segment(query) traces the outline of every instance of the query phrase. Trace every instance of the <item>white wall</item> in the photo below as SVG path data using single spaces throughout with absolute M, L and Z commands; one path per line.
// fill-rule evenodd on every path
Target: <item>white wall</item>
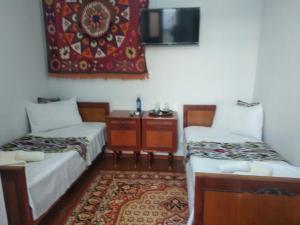
M 300 66 L 299 62 L 300 56 L 300 31 L 299 27 L 300 15 L 300 0 L 289 0 L 285 1 L 279 0 L 266 0 L 264 8 L 261 37 L 261 41 L 258 62 L 256 85 L 254 95 L 255 100 L 263 102 L 265 107 L 265 141 L 270 144 L 285 157 L 293 163 L 300 166 L 299 136 L 300 118 L 300 94 L 299 90 L 300 78 Z
M 47 82 L 45 58 L 43 49 L 42 20 L 39 1 L 31 0 L 21 1 L 23 0 L 16 0 L 12 1 L 1 1 L 0 6 L 0 25 L 1 29 L 0 54 L 0 108 L 0 145 L 22 135 L 28 130 L 28 124 L 24 105 L 26 100 L 33 100 L 38 96 L 47 94 Z
M 109 101 L 113 109 L 134 109 L 136 96 L 141 93 L 144 110 L 154 108 L 155 102 L 168 102 L 173 109 L 178 110 L 182 119 L 182 105 L 190 103 L 214 103 L 219 100 L 234 101 L 238 98 L 251 101 L 253 94 L 257 57 L 262 4 L 260 0 L 178 0 L 151 0 L 150 7 L 178 7 L 201 6 L 200 46 L 147 47 L 146 52 L 147 62 L 150 74 L 150 79 L 145 81 L 101 80 L 72 80 L 50 79 L 50 88 L 54 95 L 66 97 L 76 95 L 82 100 Z M 180 128 L 183 122 L 180 121 Z
M 25 100 L 32 100 L 41 95 L 46 95 L 47 91 L 46 81 L 47 81 L 45 60 L 43 49 L 42 26 L 42 19 L 39 1 L 33 0 L 15 0 L 13 1 L 0 1 L 0 26 L 1 30 L 0 47 L 0 145 L 25 134 L 28 130 L 28 124 L 24 106 Z M 5 225 L 6 221 L 5 210 L 3 210 L 2 186 L 0 184 L 0 224 Z

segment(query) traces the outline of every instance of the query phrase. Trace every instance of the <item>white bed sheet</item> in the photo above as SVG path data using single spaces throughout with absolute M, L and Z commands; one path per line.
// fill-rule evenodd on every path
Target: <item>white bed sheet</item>
M 106 126 L 105 123 L 84 123 L 81 124 L 45 132 L 32 133 L 32 135 L 47 137 L 87 137 L 90 143 L 87 147 L 87 160 L 85 161 L 76 151 L 72 151 L 63 153 L 49 153 L 45 154 L 45 160 L 40 162 L 26 163 L 26 175 L 28 190 L 30 205 L 31 206 L 34 220 L 38 218 L 46 212 L 66 191 L 82 173 L 86 170 L 87 166 L 91 165 L 92 161 L 100 154 L 105 143 L 105 130 Z
M 233 162 L 233 160 L 220 160 L 191 156 L 190 160 L 186 165 L 187 180 L 188 188 L 188 193 L 190 212 L 189 224 L 192 224 L 193 220 L 194 210 L 194 197 L 195 175 L 196 172 L 213 173 L 222 173 L 218 168 L 219 165 L 225 163 Z M 195 126 L 191 126 L 184 129 L 185 141 L 186 143 L 192 141 L 224 142 L 233 143 L 245 142 L 247 141 L 258 142 L 259 140 L 253 138 L 237 135 L 226 131 L 213 128 Z M 300 168 L 291 165 L 286 162 L 282 161 L 254 161 L 249 164 L 255 164 L 264 165 L 272 168 L 272 176 L 277 177 L 285 177 L 300 178 Z

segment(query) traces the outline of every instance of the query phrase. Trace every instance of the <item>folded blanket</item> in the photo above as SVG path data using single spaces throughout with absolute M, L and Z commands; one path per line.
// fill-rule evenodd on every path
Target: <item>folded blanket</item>
M 272 176 L 273 171 L 271 167 L 262 165 L 252 164 L 251 167 L 251 172 L 254 173 L 258 174 L 259 175 L 268 176 Z
M 272 172 L 273 172 L 272 168 L 267 166 L 257 165 L 253 164 L 252 166 L 251 164 L 251 170 L 247 172 L 237 171 L 233 173 L 239 175 L 243 175 L 260 176 L 272 176 Z
M 17 160 L 15 159 L 16 153 L 17 152 L 6 152 L 0 151 L 0 166 L 15 165 L 25 165 L 25 161 L 21 160 Z
M 0 151 L 0 159 L 5 160 L 14 160 L 16 155 L 16 151 L 12 152 L 8 152 Z
M 219 169 L 221 172 L 228 173 L 233 173 L 238 171 L 241 172 L 248 172 L 252 169 L 251 168 L 248 162 L 242 161 L 238 162 L 235 162 L 227 163 L 219 165 Z
M 45 158 L 45 153 L 43 152 L 29 152 L 21 151 L 17 151 L 15 156 L 15 160 L 19 160 L 28 162 L 32 162 L 43 161 Z

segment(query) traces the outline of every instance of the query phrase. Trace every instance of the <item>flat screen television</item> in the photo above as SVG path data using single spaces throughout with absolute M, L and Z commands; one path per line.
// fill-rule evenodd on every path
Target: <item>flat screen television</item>
M 140 18 L 141 30 L 141 40 L 142 44 L 151 45 L 176 45 L 183 44 L 187 45 L 192 44 L 198 44 L 199 42 L 200 13 L 200 8 L 166 8 L 162 9 L 142 9 Z

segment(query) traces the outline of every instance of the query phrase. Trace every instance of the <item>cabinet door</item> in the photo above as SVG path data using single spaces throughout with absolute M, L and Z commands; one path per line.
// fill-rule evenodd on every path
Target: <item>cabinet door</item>
M 139 150 L 141 146 L 140 129 L 140 122 L 137 120 L 109 120 L 108 125 L 108 147 L 113 150 Z
M 164 130 L 166 131 L 160 130 L 147 130 L 145 136 L 145 147 L 148 148 L 172 148 L 173 144 L 173 132 L 169 130 Z
M 173 152 L 177 150 L 177 124 L 175 120 L 174 121 L 168 120 L 143 120 L 143 130 L 142 145 L 144 150 L 151 150 L 164 151 Z

